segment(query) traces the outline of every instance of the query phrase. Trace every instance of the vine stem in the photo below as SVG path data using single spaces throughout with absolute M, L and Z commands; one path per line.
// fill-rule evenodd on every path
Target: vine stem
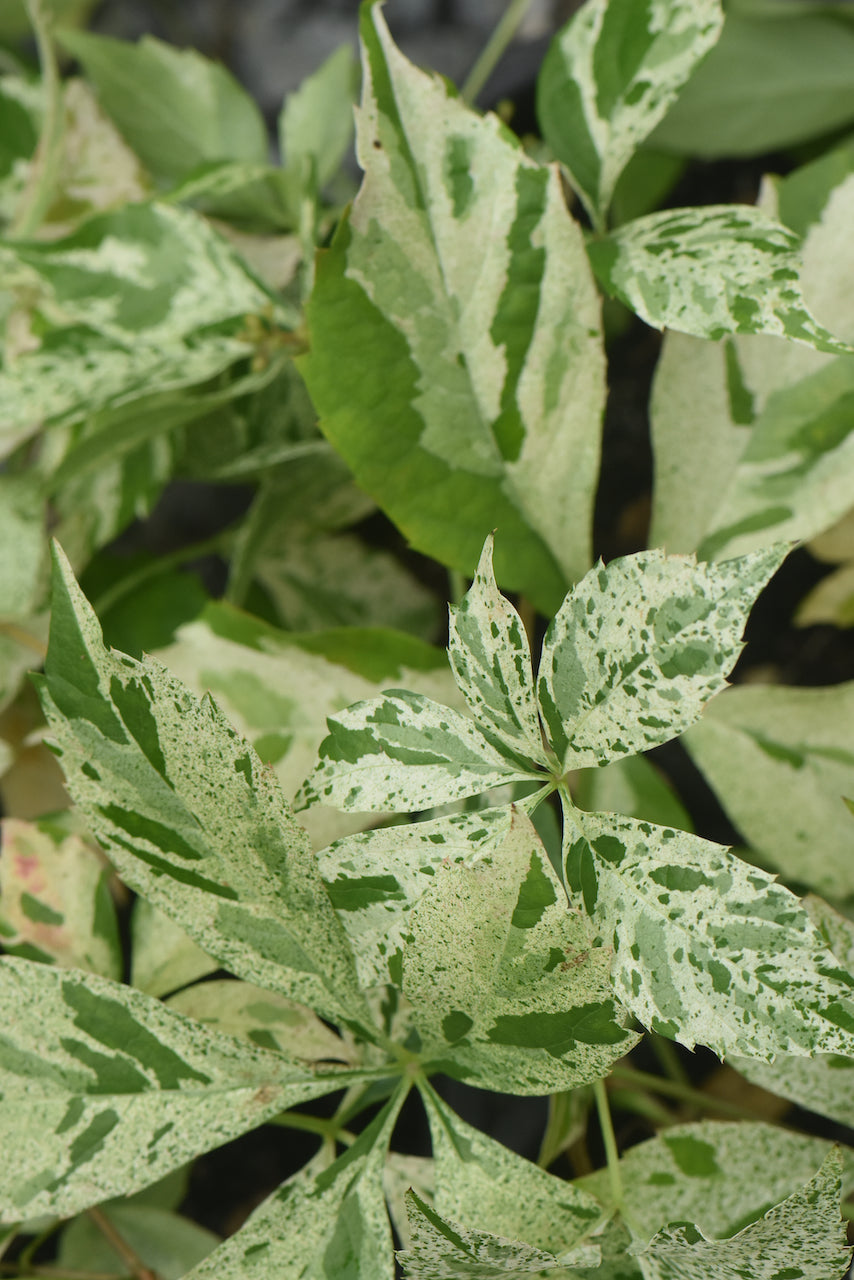
M 103 1212 L 97 1208 L 89 1208 L 87 1215 L 108 1242 L 127 1268 L 134 1280 L 161 1280 L 156 1272 L 146 1266 L 135 1251 L 128 1243 Z
M 593 1086 L 594 1096 L 605 1149 L 612 1200 L 617 1209 L 622 1210 L 624 1196 L 622 1180 L 619 1164 L 619 1154 L 604 1080 L 597 1080 Z
M 623 1084 L 632 1085 L 678 1099 L 704 1110 L 717 1112 L 734 1118 L 755 1120 L 755 1115 L 744 1108 L 723 1099 L 718 1099 L 688 1084 L 658 1076 L 629 1067 L 616 1066 L 612 1069 L 611 1078 Z
M 47 15 L 42 0 L 26 0 L 28 14 L 35 36 L 46 99 L 43 123 L 40 137 L 31 165 L 30 175 L 20 203 L 7 234 L 11 238 L 26 238 L 38 230 L 50 206 L 64 131 L 61 82 Z
M 535 0 L 510 0 L 507 10 L 499 21 L 470 71 L 461 90 L 461 99 L 471 105 L 479 94 L 516 34 Z

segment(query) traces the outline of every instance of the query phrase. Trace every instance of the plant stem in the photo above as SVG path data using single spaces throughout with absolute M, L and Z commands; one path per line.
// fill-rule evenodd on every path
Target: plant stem
M 617 1209 L 622 1209 L 623 1201 L 623 1188 L 619 1162 L 619 1156 L 604 1079 L 594 1082 L 593 1088 L 599 1121 L 605 1148 L 612 1200 Z
M 470 104 L 474 102 L 516 34 L 534 0 L 510 0 L 506 11 L 494 29 L 489 39 L 476 60 L 465 81 L 461 91 L 462 100 Z
M 10 238 L 24 238 L 32 235 L 40 226 L 51 204 L 64 131 L 62 88 L 47 16 L 43 7 L 43 0 L 25 0 L 36 41 L 46 101 L 41 135 L 31 163 L 29 178 L 20 203 L 7 234 Z
M 691 1087 L 689 1078 L 678 1056 L 673 1042 L 660 1035 L 653 1033 L 649 1038 L 650 1044 L 667 1076 L 670 1080 L 687 1087 Z
M 34 651 L 44 660 L 47 652 L 47 646 L 39 639 L 33 636 L 24 628 L 13 622 L 2 622 L 0 626 L 0 634 L 5 634 L 17 643 Z
M 105 1214 L 99 1208 L 89 1208 L 87 1215 L 108 1242 L 127 1268 L 134 1280 L 160 1280 L 157 1274 L 145 1265 L 136 1252 L 127 1242 Z
M 325 1140 L 339 1141 L 345 1145 L 351 1145 L 355 1141 L 356 1135 L 338 1127 L 335 1117 L 324 1118 L 298 1112 L 284 1112 L 272 1118 L 267 1122 L 278 1126 L 315 1134 Z
M 611 1078 L 626 1084 L 633 1084 L 638 1087 L 676 1098 L 700 1109 L 713 1111 L 736 1118 L 755 1120 L 755 1115 L 742 1107 L 714 1097 L 690 1085 L 671 1080 L 628 1067 L 617 1066 L 612 1069 Z

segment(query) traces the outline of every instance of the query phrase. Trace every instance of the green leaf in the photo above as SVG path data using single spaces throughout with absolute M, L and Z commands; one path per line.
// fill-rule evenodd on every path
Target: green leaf
M 452 863 L 437 866 L 430 891 L 410 914 L 410 939 L 403 952 L 402 990 L 413 1007 L 413 1020 L 436 1067 L 482 1087 L 531 1096 L 574 1087 L 606 1075 L 614 1061 L 629 1051 L 638 1038 L 622 1026 L 622 1013 L 611 996 L 608 978 L 609 957 L 603 949 L 593 947 L 588 922 L 580 912 L 568 910 L 564 891 L 528 818 L 514 810 L 509 834 L 494 856 L 471 865 Z
M 712 704 L 683 742 L 715 792 L 726 813 L 763 862 L 779 870 L 790 881 L 806 885 L 835 900 L 854 899 L 854 868 L 851 857 L 852 823 L 841 796 L 854 794 L 854 748 L 850 737 L 854 709 L 854 681 L 826 688 L 737 687 Z
M 310 1005 L 334 1021 L 370 1020 L 357 982 L 352 954 L 319 876 L 306 832 L 297 824 L 274 778 L 209 697 L 201 702 L 152 658 L 140 662 L 104 649 L 99 626 L 60 552 L 56 553 L 52 622 L 42 702 L 66 773 L 69 789 L 126 882 L 173 918 L 209 954 L 237 975 Z
M 285 99 L 278 125 L 279 140 L 284 162 L 288 169 L 297 172 L 306 164 L 312 167 L 317 187 L 321 189 L 335 176 L 350 147 L 354 129 L 353 116 L 359 81 L 359 68 L 351 47 L 345 44 L 336 50 Z
M 705 1121 L 671 1126 L 658 1136 L 628 1149 L 619 1162 L 624 1192 L 623 1211 L 637 1240 L 648 1241 L 667 1223 L 691 1221 L 708 1237 L 721 1237 L 734 1234 L 807 1181 L 831 1150 L 830 1142 L 765 1123 Z M 598 1199 L 605 1210 L 616 1209 L 607 1169 L 581 1179 L 578 1186 Z
M 690 79 L 674 106 L 652 136 L 652 145 L 708 159 L 726 156 L 767 155 L 840 128 L 854 119 L 850 90 L 850 69 L 854 55 L 854 34 L 831 14 L 816 12 L 813 3 L 796 13 L 788 2 L 785 12 L 763 17 L 729 11 L 720 41 Z
M 800 602 L 794 621 L 798 627 L 827 624 L 846 629 L 854 626 L 854 564 L 847 564 L 837 569 L 821 580 Z
M 123 968 L 115 910 L 108 885 L 109 871 L 102 856 L 65 815 L 33 822 L 12 818 L 2 820 L 3 855 L 0 859 L 0 936 L 5 950 L 34 959 L 53 961 L 64 968 L 79 968 L 118 980 Z
M 746 204 L 669 210 L 645 216 L 588 245 L 588 252 L 594 272 L 608 294 L 619 299 L 653 327 L 716 339 L 728 334 L 775 334 L 835 354 L 849 354 L 853 349 L 822 326 L 808 310 L 800 287 L 799 237 L 762 211 Z
M 296 802 L 299 807 L 318 802 L 334 805 L 346 812 L 413 812 L 452 802 L 510 782 L 543 780 L 533 767 L 523 768 L 494 747 L 471 718 L 425 697 L 402 691 L 390 691 L 380 698 L 356 704 L 328 719 L 329 735 L 320 746 L 321 761 L 304 784 Z
M 525 627 L 518 613 L 498 591 L 492 568 L 493 539 L 491 534 L 485 544 L 473 583 L 459 607 L 450 607 L 448 653 L 454 677 L 473 715 L 486 735 L 494 739 L 500 750 L 547 769 L 549 761 L 543 747 L 535 693 L 530 647 Z
M 208 60 L 194 50 L 181 50 L 149 36 L 135 44 L 93 34 L 65 31 L 59 37 L 64 48 L 79 60 L 97 91 L 101 104 L 143 163 L 157 178 L 174 181 L 206 161 L 233 160 L 262 163 L 267 160 L 268 146 L 264 120 L 254 101 L 222 65 Z
M 619 176 L 643 140 L 660 121 L 695 68 L 718 39 L 724 22 L 719 0 L 588 0 L 553 40 L 539 75 L 537 100 L 539 120 L 546 140 L 565 167 L 595 226 L 602 227 Z
M 147 899 L 140 897 L 135 902 L 131 919 L 131 984 L 151 996 L 163 996 L 212 973 L 219 969 L 219 963 L 207 956 L 187 934 L 167 915 L 152 905 Z
M 706 1280 L 712 1274 L 716 1280 L 742 1280 L 747 1274 L 753 1280 L 777 1280 L 781 1276 L 795 1276 L 802 1280 L 841 1280 L 850 1260 L 845 1228 L 840 1212 L 841 1156 L 837 1151 L 829 1155 L 819 1171 L 808 1184 L 738 1234 L 727 1240 L 709 1240 L 692 1225 L 664 1228 L 637 1257 L 645 1280 Z
M 434 1154 L 435 1208 L 445 1217 L 466 1228 L 474 1228 L 524 1243 L 557 1256 L 579 1245 L 604 1218 L 602 1208 L 592 1196 L 574 1184 L 550 1174 L 460 1119 L 428 1084 L 420 1088 L 428 1114 Z
M 617 996 L 642 1024 L 692 1048 L 699 1042 L 722 1056 L 733 1053 L 770 1060 L 780 1051 L 808 1057 L 820 1052 L 854 1055 L 854 978 L 842 972 L 795 896 L 766 873 L 739 860 L 727 848 L 685 833 L 614 815 L 585 814 L 575 809 L 565 813 L 565 875 L 571 892 L 585 907 L 612 952 L 612 977 Z
M 319 1072 L 215 1032 L 169 1011 L 152 998 L 94 976 L 6 957 L 0 961 L 0 1087 L 4 1096 L 2 1131 L 4 1158 L 0 1175 L 0 1219 L 12 1223 L 47 1212 L 64 1218 L 93 1203 L 146 1186 L 193 1156 L 224 1143 L 283 1109 L 341 1088 L 342 1076 L 334 1071 Z
M 591 570 L 568 596 L 550 625 L 543 646 L 538 685 L 540 707 L 549 740 L 565 770 L 596 766 L 670 741 L 698 719 L 706 701 L 726 686 L 725 678 L 742 650 L 741 636 L 750 607 L 787 550 L 780 547 L 717 565 L 697 564 L 692 557 L 665 557 L 659 550 L 628 556 Z
M 337 1161 L 328 1165 L 322 1153 L 269 1197 L 236 1233 L 187 1276 L 185 1280 L 243 1280 L 250 1275 L 275 1276 L 277 1280 L 344 1280 L 394 1280 L 394 1265 L 391 1234 L 383 1196 L 383 1169 L 390 1138 L 406 1089 L 399 1092 Z
M 103 1215 L 143 1264 L 164 1280 L 181 1280 L 188 1270 L 203 1260 L 219 1244 L 219 1236 L 176 1213 L 147 1205 L 118 1203 L 102 1208 Z M 56 1262 L 61 1269 L 112 1272 L 123 1262 L 91 1219 L 81 1216 L 68 1225 L 62 1235 Z
M 590 563 L 590 523 L 598 463 L 604 384 L 598 301 L 578 229 L 567 213 L 557 172 L 534 164 L 494 116 L 479 117 L 449 92 L 445 82 L 416 70 L 394 47 L 376 4 L 363 7 L 364 89 L 357 146 L 365 177 L 359 196 L 328 251 L 321 254 L 308 314 L 310 353 L 299 360 L 327 437 L 346 460 L 361 487 L 373 496 L 416 548 L 463 572 L 473 573 L 486 535 L 497 525 L 502 531 L 496 576 L 509 587 L 522 589 L 548 610 Z

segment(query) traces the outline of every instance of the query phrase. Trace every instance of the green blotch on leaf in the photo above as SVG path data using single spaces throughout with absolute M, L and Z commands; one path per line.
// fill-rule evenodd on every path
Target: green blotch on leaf
M 661 1139 L 670 1151 L 679 1170 L 687 1176 L 707 1178 L 719 1175 L 723 1172 L 718 1165 L 715 1158 L 715 1148 L 710 1144 L 698 1138 L 688 1135 L 669 1135 L 664 1134 Z
M 110 1108 L 95 1116 L 85 1130 L 80 1133 L 72 1144 L 69 1153 L 70 1162 L 73 1169 L 91 1161 L 102 1148 L 107 1137 L 119 1123 L 120 1118 L 117 1112 Z
M 474 183 L 471 173 L 471 149 L 469 140 L 461 136 L 453 136 L 446 138 L 444 160 L 444 176 L 446 189 L 453 206 L 453 216 L 457 219 L 462 218 L 471 204 L 474 193 Z
M 390 875 L 354 877 L 340 876 L 326 886 L 331 901 L 336 910 L 347 911 L 359 911 L 379 902 L 384 902 L 390 899 L 397 901 L 405 901 L 405 897 L 396 878 Z
M 518 899 L 511 920 L 512 926 L 522 929 L 531 928 L 538 924 L 547 908 L 554 904 L 557 899 L 552 883 L 544 871 L 541 861 L 535 852 L 532 858 L 528 873 L 520 887 Z
M 650 872 L 649 877 L 653 882 L 669 890 L 691 893 L 702 887 L 708 887 L 714 883 L 708 876 L 698 869 L 676 865 L 667 864 L 656 868 Z
M 733 422 L 739 425 L 751 425 L 755 418 L 754 396 L 745 383 L 735 344 L 729 337 L 724 344 L 725 364 L 730 415 Z
M 473 1025 L 473 1020 L 468 1015 L 461 1011 L 453 1011 L 442 1019 L 442 1033 L 448 1043 L 455 1043 L 464 1037 Z
M 171 785 L 167 776 L 166 766 L 160 745 L 157 728 L 157 723 L 151 708 L 153 693 L 150 683 L 143 675 L 138 679 L 130 679 L 125 685 L 117 676 L 113 676 L 110 685 L 110 695 L 127 729 L 155 770 Z
M 23 913 L 28 919 L 35 923 L 49 925 L 60 925 L 64 923 L 65 917 L 29 893 L 25 892 L 20 895 L 20 906 Z
M 576 1043 L 595 1044 L 618 1044 L 626 1038 L 626 1032 L 614 1021 L 614 1009 L 610 1003 L 599 1004 L 588 1003 L 567 1011 L 555 1013 L 537 1012 L 521 1015 L 503 1015 L 496 1018 L 495 1023 L 487 1032 L 488 1040 L 497 1044 L 531 1049 L 543 1048 L 553 1057 L 561 1057 L 570 1052 Z

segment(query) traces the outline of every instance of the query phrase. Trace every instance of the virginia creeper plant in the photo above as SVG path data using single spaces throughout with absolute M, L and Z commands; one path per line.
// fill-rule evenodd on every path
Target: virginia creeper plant
M 215 1280 L 486 1280 L 507 1275 L 586 1280 L 841 1280 L 850 1259 L 841 1208 L 854 1182 L 854 882 L 852 835 L 854 686 L 728 685 L 755 600 L 798 543 L 840 566 L 803 614 L 849 625 L 854 495 L 854 314 L 851 297 L 854 148 L 843 142 L 762 189 L 758 205 L 670 206 L 692 102 L 728 80 L 761 12 L 712 0 L 588 0 L 554 38 L 537 81 L 540 140 L 523 140 L 469 102 L 486 62 L 462 92 L 406 61 L 374 0 L 360 7 L 359 190 L 347 164 L 359 68 L 342 49 L 283 104 L 276 166 L 258 107 L 220 65 L 150 39 L 127 45 L 71 27 L 69 7 L 29 0 L 42 76 L 12 63 L 0 79 L 0 204 L 4 318 L 0 493 L 0 683 L 4 824 L 0 879 L 0 1275 Z M 600 290 L 665 335 L 650 404 L 655 473 L 649 546 L 602 562 L 593 535 L 607 378 Z M 264 1124 L 315 1135 L 318 1151 L 224 1240 L 180 1214 L 190 1161 Z M 251 487 L 249 509 L 191 546 L 121 557 L 114 540 L 175 482 Z M 446 1099 L 448 1079 L 506 1096 L 550 1098 L 538 1164 L 470 1125 Z M 685 805 L 646 754 L 679 738 L 745 842 L 735 851 L 694 832 Z M 378 510 L 413 548 L 450 572 L 447 653 L 437 646 L 439 599 L 398 552 L 359 535 Z M 399 1116 L 416 1100 L 428 1118 L 431 1155 L 396 1150 Z M 831 5 L 792 34 L 806 66 L 829 21 L 848 39 L 851 19 Z M 692 1050 L 721 1060 L 740 1101 L 721 1099 L 686 1068 Z M 214 600 L 184 565 L 214 552 L 228 568 L 224 600 Z M 621 1148 L 611 1109 L 643 1116 L 646 1139 Z M 793 1102 L 815 1123 L 778 1125 Z M 812 135 L 844 122 L 831 102 Z

